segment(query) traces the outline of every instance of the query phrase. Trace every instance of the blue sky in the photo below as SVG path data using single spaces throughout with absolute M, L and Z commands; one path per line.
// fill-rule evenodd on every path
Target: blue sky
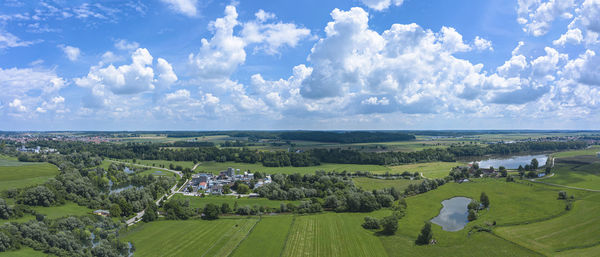
M 107 0 L 103 1 L 61 0 L 30 1 L 4 0 L 0 2 L 0 98 L 0 130 L 152 130 L 287 129 L 599 129 L 600 91 L 600 0 L 495 0 L 419 1 L 415 0 L 291 1 L 274 0 L 254 1 L 152 0 Z

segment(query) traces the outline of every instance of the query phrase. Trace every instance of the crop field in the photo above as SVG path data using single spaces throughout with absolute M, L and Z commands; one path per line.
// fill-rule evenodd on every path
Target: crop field
M 391 173 L 402 173 L 406 171 L 412 173 L 417 172 L 422 173 L 424 177 L 431 178 L 443 178 L 449 175 L 450 170 L 454 167 L 464 165 L 464 163 L 456 162 L 432 162 L 428 163 L 422 163 L 410 164 L 394 166 L 389 166 Z
M 590 147 L 590 148 L 582 150 L 566 151 L 552 154 L 552 156 L 556 158 L 560 158 L 573 157 L 583 155 L 596 155 L 599 151 L 600 153 L 600 146 L 596 145 L 594 145 Z
M 325 214 L 301 216 L 296 217 L 295 221 L 292 227 L 284 250 L 282 256 L 386 256 L 385 250 L 380 240 L 376 237 L 370 231 L 363 229 L 360 225 L 363 221 L 364 214 L 354 214 L 346 213 L 342 214 L 330 213 Z
M 555 167 L 552 171 L 556 174 L 552 177 L 549 177 L 541 180 L 545 182 L 583 188 L 600 190 L 600 159 L 595 155 L 581 155 L 583 156 L 578 156 L 559 158 L 555 159 Z
M 224 203 L 228 203 L 232 209 L 236 201 L 239 207 L 245 206 L 249 206 L 251 207 L 255 205 L 268 207 L 273 208 L 280 208 L 281 202 L 286 204 L 291 202 L 297 205 L 299 201 L 270 200 L 266 198 L 247 198 L 249 197 L 238 198 L 231 196 L 208 196 L 204 197 L 194 196 L 184 196 L 180 194 L 175 194 L 172 199 L 181 199 L 190 201 L 190 206 L 194 208 L 203 208 L 206 204 L 211 203 L 216 204 L 220 206 Z
M 288 233 L 295 217 L 291 215 L 276 215 L 274 216 L 268 216 L 262 217 L 248 236 L 234 251 L 232 255 L 242 257 L 252 255 L 249 253 L 260 253 L 260 256 L 267 257 L 276 257 L 280 255 L 286 243 Z
M 123 234 L 121 239 L 132 243 L 136 247 L 135 256 L 228 256 L 248 234 L 257 222 L 259 218 L 234 218 L 221 219 L 211 221 L 197 220 L 175 221 L 160 221 L 138 225 Z
M 561 251 L 569 252 L 570 249 L 582 248 L 586 248 L 600 244 L 600 217 L 598 214 L 600 211 L 600 194 L 596 194 L 575 202 L 573 209 L 564 215 L 553 219 L 536 223 L 526 225 L 503 227 L 497 228 L 496 233 L 510 241 L 532 248 L 547 255 L 551 255 Z
M 43 183 L 47 180 L 59 174 L 58 168 L 52 164 L 46 163 L 37 163 L 26 165 L 20 165 L 18 166 L 0 166 L 0 192 L 8 189 L 19 188 Z
M 367 191 L 377 190 L 385 188 L 389 188 L 394 187 L 398 189 L 402 192 L 411 184 L 418 184 L 422 182 L 422 180 L 395 179 L 393 180 L 378 179 L 362 177 L 357 177 L 352 179 L 357 187 L 359 187 Z
M 332 171 L 339 172 L 346 171 L 350 172 L 363 171 L 367 171 L 381 174 L 391 170 L 385 166 L 375 165 L 342 164 L 335 164 L 325 163 L 318 166 L 302 167 L 266 167 L 259 163 L 251 164 L 247 163 L 225 162 L 202 162 L 196 169 L 197 172 L 204 171 L 202 172 L 215 173 L 225 170 L 229 167 L 241 170 L 239 171 L 248 171 L 253 172 L 257 171 L 264 172 L 271 174 L 279 173 L 286 174 L 292 174 L 296 173 L 305 174 L 314 174 L 314 172 L 322 170 L 327 172 Z

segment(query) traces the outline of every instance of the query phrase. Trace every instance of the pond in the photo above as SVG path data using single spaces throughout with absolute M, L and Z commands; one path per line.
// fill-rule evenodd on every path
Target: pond
M 519 156 L 499 157 L 495 157 L 484 160 L 473 161 L 479 163 L 479 168 L 486 168 L 493 167 L 497 169 L 501 166 L 503 166 L 508 169 L 517 169 L 521 164 L 524 168 L 525 165 L 530 164 L 532 159 L 537 159 L 540 167 L 541 166 L 545 165 L 548 158 L 548 155 L 527 155 L 523 156 Z
M 443 230 L 452 232 L 461 230 L 468 222 L 467 215 L 468 217 L 468 205 L 471 201 L 471 198 L 461 197 L 455 197 L 450 199 L 442 201 L 443 208 L 440 211 L 439 215 L 432 219 L 431 220 L 432 223 L 442 226 Z
M 135 186 L 130 184 L 128 185 L 123 185 L 119 187 L 115 188 L 112 188 L 112 186 L 109 190 L 109 194 L 113 194 L 118 193 L 125 190 L 132 188 L 135 188 L 140 189 L 144 187 L 142 186 L 137 187 Z
M 128 174 L 133 174 L 131 173 L 135 172 L 127 167 L 125 167 L 124 170 L 125 173 Z

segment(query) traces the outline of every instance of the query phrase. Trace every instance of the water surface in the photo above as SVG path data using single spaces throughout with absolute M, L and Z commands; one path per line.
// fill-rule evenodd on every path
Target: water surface
M 452 232 L 461 230 L 468 222 L 467 215 L 468 217 L 468 205 L 471 201 L 471 198 L 461 197 L 455 197 L 450 199 L 442 201 L 443 208 L 440 211 L 439 215 L 432 219 L 431 222 L 438 225 L 442 226 L 443 230 Z
M 527 155 L 523 156 L 517 156 L 499 157 L 495 157 L 484 160 L 480 160 L 474 161 L 478 163 L 480 168 L 486 168 L 493 167 L 497 170 L 501 165 L 508 169 L 517 169 L 521 164 L 524 168 L 525 165 L 530 164 L 532 159 L 537 159 L 540 167 L 545 165 L 546 161 L 547 161 L 548 157 L 547 155 Z

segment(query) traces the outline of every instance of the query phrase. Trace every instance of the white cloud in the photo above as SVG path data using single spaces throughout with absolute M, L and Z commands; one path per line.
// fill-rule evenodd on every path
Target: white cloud
M 574 28 L 576 29 L 569 29 L 565 34 L 561 35 L 559 39 L 553 41 L 553 44 L 556 45 L 563 46 L 567 44 L 571 44 L 575 45 L 580 44 L 583 40 L 583 36 L 582 31 L 578 28 Z
M 61 45 L 58 46 L 60 47 L 65 54 L 68 59 L 72 61 L 76 61 L 79 57 L 81 53 L 79 48 L 71 46 Z
M 46 111 L 52 110 L 57 112 L 60 110 L 64 111 L 64 99 L 58 92 L 66 86 L 65 80 L 57 76 L 54 71 L 43 70 L 39 69 L 17 69 L 19 68 L 4 69 L 0 68 L 0 90 L 2 93 L 0 96 L 0 116 L 4 109 L 7 110 L 6 114 L 19 116 L 26 118 L 34 114 L 29 112 L 30 110 L 34 111 L 40 108 Z M 3 103 L 6 103 L 8 108 L 3 108 Z
M 177 12 L 178 12 L 187 16 L 196 16 L 197 14 L 197 5 L 198 1 L 196 0 L 161 0 L 162 2 L 167 4 L 172 9 Z
M 475 48 L 480 51 L 487 50 L 493 51 L 493 49 L 492 42 L 486 39 L 476 36 L 474 43 Z
M 600 33 L 600 0 L 586 0 L 581 7 L 581 15 L 582 23 L 590 30 L 596 33 Z
M 114 44 L 115 48 L 119 49 L 120 50 L 130 51 L 135 50 L 139 48 L 139 43 L 135 42 L 136 41 L 131 42 L 124 39 L 120 39 L 114 42 L 116 43 Z
M 259 46 L 254 50 L 263 50 L 268 54 L 274 54 L 278 53 L 279 49 L 284 46 L 295 47 L 301 40 L 310 37 L 310 30 L 305 28 L 300 28 L 292 23 L 265 23 L 267 20 L 276 18 L 274 14 L 265 12 L 261 8 L 255 15 L 257 19 L 253 21 L 244 24 L 243 29 L 241 33 L 244 40 L 248 45 L 254 43 L 259 44 L 264 43 L 264 45 Z
M 172 67 L 166 60 L 162 58 L 158 58 L 157 61 L 157 70 L 159 74 L 158 79 L 160 85 L 163 85 L 168 86 L 179 80 L 174 72 Z
M 9 103 L 9 107 L 14 109 L 19 112 L 26 112 L 27 110 L 28 109 L 24 106 L 23 105 L 20 99 L 14 99 L 13 101 Z
M 16 36 L 8 32 L 4 31 L 0 29 L 0 49 L 19 47 L 26 47 L 34 44 L 38 42 L 32 41 L 24 41 L 19 38 Z
M 572 12 L 575 5 L 574 0 L 549 0 L 545 1 L 541 0 L 518 0 L 518 17 L 517 21 L 524 26 L 523 30 L 535 36 L 541 36 L 546 34 L 549 30 L 554 20 L 560 17 L 568 19 L 572 18 Z
M 404 0 L 361 0 L 362 3 L 373 10 L 380 11 L 387 9 L 392 5 L 398 6 L 402 5 Z
M 457 32 L 454 28 L 448 27 L 443 26 L 440 33 L 442 34 L 441 37 L 442 44 L 444 48 L 446 48 L 447 51 L 451 53 L 458 52 L 463 52 L 471 50 L 470 46 L 466 45 L 463 41 L 462 35 Z

